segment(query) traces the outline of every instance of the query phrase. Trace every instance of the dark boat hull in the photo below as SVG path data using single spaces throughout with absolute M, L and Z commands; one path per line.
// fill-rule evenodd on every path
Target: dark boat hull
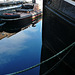
M 18 26 L 22 26 L 26 24 L 31 21 L 32 22 L 33 21 L 40 16 L 42 16 L 42 12 L 40 12 L 34 15 L 31 15 L 30 13 L 30 15 L 19 18 L 11 19 L 1 19 L 1 24 L 7 25 L 10 26 L 16 26 L 14 25 Z
M 11 25 L 9 26 L 13 25 L 11 26 L 17 25 L 15 26 L 24 25 L 31 21 L 31 16 L 28 16 L 30 17 L 20 19 L 18 20 L 6 21 L 5 21 L 7 25 Z
M 43 40 L 42 53 L 41 57 L 41 61 L 42 61 L 52 56 L 65 48 L 72 43 L 75 42 L 75 17 L 74 19 L 75 15 L 72 12 L 75 12 L 75 7 L 71 5 L 67 3 L 66 4 L 65 6 L 68 6 L 66 5 L 70 6 L 69 10 L 68 8 L 63 6 L 62 8 L 62 4 L 63 0 L 58 0 L 56 3 L 56 0 L 53 0 L 55 1 L 51 3 L 54 3 L 50 5 L 46 0 L 44 0 L 45 4 L 44 2 L 44 12 L 43 27 L 43 36 L 42 34 Z M 60 64 L 55 67 L 55 69 L 50 72 L 49 71 L 47 75 L 74 75 L 75 73 L 75 50 L 74 52 L 75 48 L 74 46 L 73 48 L 69 53 L 63 60 Z M 59 61 L 60 61 L 65 54 L 66 52 L 65 53 L 61 55 L 46 63 L 42 65 L 41 66 L 40 71 L 40 75 L 41 75 L 47 71 Z M 66 11 L 65 9 L 67 8 L 68 10 Z M 73 11 L 70 12 L 70 10 L 71 10 Z M 70 7 L 72 6 L 72 8 Z M 65 5 L 65 2 L 64 3 Z
M 6 24 L 0 27 L 0 32 L 4 32 L 15 33 L 27 28 L 32 25 L 32 27 L 33 27 L 37 26 L 35 24 L 39 22 L 41 20 L 42 16 L 40 16 L 36 18 L 34 19 L 36 20 L 32 21 L 31 20 L 24 24 L 20 25 L 21 24 L 17 25 L 16 24 L 14 25 L 10 25 Z
M 17 26 L 12 27 L 11 25 L 11 27 L 7 25 L 2 25 L 4 26 L 0 27 L 0 40 L 4 39 L 2 38 L 8 37 L 8 38 L 14 35 L 19 32 L 28 28 L 31 26 L 34 27 L 37 25 L 34 25 L 40 21 L 42 17 L 39 17 L 34 20 L 36 21 L 32 21 L 31 23 L 31 21 L 26 24 L 23 26 L 19 26 L 15 27 Z

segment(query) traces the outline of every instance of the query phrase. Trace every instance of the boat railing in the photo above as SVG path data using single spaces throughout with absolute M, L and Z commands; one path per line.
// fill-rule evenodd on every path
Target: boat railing
M 10 2 L 8 1 L 6 2 L 0 2 L 0 6 L 4 6 L 15 5 L 25 3 L 24 1 L 13 1 L 15 2 L 11 1 Z
M 2 7 L 1 6 L 0 11 L 3 11 L 13 9 L 19 8 L 23 5 L 19 4 L 21 5 L 16 5 L 8 7 Z
M 34 10 L 32 9 L 16 9 L 17 12 L 24 12 L 29 13 Z

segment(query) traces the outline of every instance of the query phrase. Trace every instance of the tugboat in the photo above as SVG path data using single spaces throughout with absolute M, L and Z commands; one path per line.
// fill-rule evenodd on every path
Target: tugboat
M 43 42 L 41 57 L 41 61 L 43 61 L 49 58 L 58 53 L 64 49 L 68 46 L 70 46 L 74 41 L 75 43 L 75 0 L 44 0 L 44 10 L 43 15 L 44 13 L 43 24 L 43 29 L 42 33 L 43 32 L 42 36 Z M 41 64 L 40 71 L 40 75 L 75 75 L 75 44 L 74 46 L 70 48 L 65 52 L 61 54 L 53 59 L 47 62 L 42 65 Z M 65 56 L 65 55 L 68 51 L 68 54 Z M 64 56 L 64 59 L 62 59 L 63 58 Z M 61 62 L 61 58 L 62 60 Z
M 21 6 L 16 8 L 18 9 L 12 9 L 9 13 L 8 11 L 4 13 L 1 13 L 0 16 L 0 22 L 1 24 L 0 25 L 5 25 L 3 24 L 12 25 L 16 25 L 14 24 L 18 25 L 22 25 L 25 24 L 29 21 L 31 21 L 36 18 L 36 17 L 41 16 L 42 12 L 39 8 L 38 4 L 36 3 L 26 3 L 21 5 L 19 5 Z

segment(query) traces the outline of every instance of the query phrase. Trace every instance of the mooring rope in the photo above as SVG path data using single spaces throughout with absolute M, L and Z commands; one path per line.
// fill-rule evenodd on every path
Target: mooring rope
M 0 24 L 1 27 L 3 25 L 7 23 L 5 22 L 4 22 Z
M 74 42 L 67 47 L 61 51 L 49 58 L 45 60 L 40 63 L 30 67 L 20 71 L 8 74 L 4 74 L 7 75 L 15 75 L 20 73 L 25 72 L 34 68 L 40 66 L 40 65 L 45 63 L 54 58 L 61 54 L 70 48 L 70 47 L 75 46 L 75 42 Z
M 51 67 L 53 68 L 51 68 L 43 74 L 41 75 L 46 75 L 55 69 L 63 60 L 69 53 L 73 48 L 75 46 L 71 46 L 73 47 L 61 58 L 54 66 Z
M 45 46 L 54 54 L 56 54 L 57 53 L 55 49 L 53 47 L 48 41 L 49 40 L 44 39 L 46 40 L 44 46 Z M 72 67 L 73 66 L 71 66 L 66 62 L 63 60 L 62 59 L 62 63 L 69 67 L 72 71 L 75 71 L 74 67 L 73 69 Z M 57 57 L 60 62 L 61 57 L 59 56 L 57 56 Z M 65 45 L 66 47 L 66 44 Z

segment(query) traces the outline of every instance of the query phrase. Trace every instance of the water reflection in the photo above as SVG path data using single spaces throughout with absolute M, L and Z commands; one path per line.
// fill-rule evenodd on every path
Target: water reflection
M 34 24 L 35 26 L 34 22 L 32 25 L 32 23 L 23 27 L 18 28 L 17 26 L 18 29 L 11 28 L 9 29 L 8 27 L 7 31 L 4 27 L 4 26 L 0 28 L 1 29 L 0 36 L 0 40 L 1 38 L 0 43 L 0 75 L 3 75 L 14 72 L 21 70 L 22 70 L 29 67 L 34 65 L 40 62 L 40 58 L 41 50 L 42 41 L 40 29 L 42 21 L 39 20 L 41 19 L 37 19 L 36 23 L 37 23 L 35 27 Z M 39 75 L 39 67 L 36 68 L 21 74 L 17 74 L 20 75 Z

